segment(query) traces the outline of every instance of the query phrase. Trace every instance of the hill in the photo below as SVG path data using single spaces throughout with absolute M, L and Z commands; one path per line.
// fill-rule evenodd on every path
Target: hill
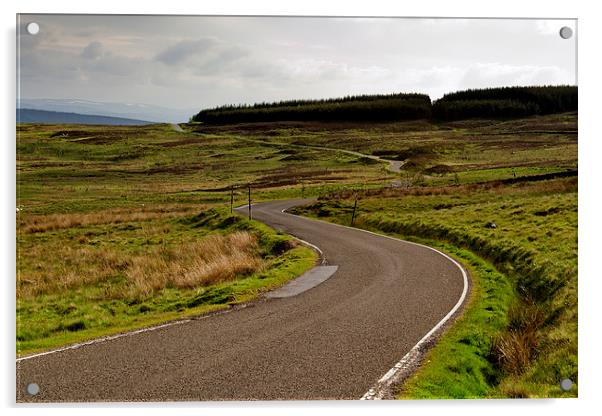
M 188 121 L 194 110 L 193 108 L 181 109 L 165 107 L 148 104 L 116 102 L 109 102 L 95 101 L 73 98 L 68 99 L 34 98 L 19 98 L 16 103 L 18 108 L 70 113 L 75 113 L 89 115 L 95 115 L 142 120 L 161 123 L 174 123 Z
M 62 112 L 28 109 L 17 109 L 16 113 L 17 117 L 17 123 L 31 123 L 54 124 L 75 124 L 98 125 L 142 125 L 153 124 L 153 122 L 148 121 L 125 118 L 83 114 Z

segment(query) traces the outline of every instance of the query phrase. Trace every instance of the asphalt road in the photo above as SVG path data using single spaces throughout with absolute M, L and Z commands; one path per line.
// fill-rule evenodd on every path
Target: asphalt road
M 332 147 L 311 145 L 271 141 L 267 142 L 262 140 L 238 137 L 239 140 L 256 143 L 263 145 L 275 146 L 291 148 L 301 148 L 318 150 L 349 154 L 355 156 L 371 159 L 388 164 L 387 169 L 394 173 L 400 173 L 403 166 L 406 162 L 406 161 L 393 160 L 384 158 L 370 154 L 367 154 L 355 151 Z M 185 131 L 181 129 L 180 131 Z
M 335 274 L 323 283 L 294 297 L 260 300 L 245 308 L 184 323 L 17 362 L 17 401 L 150 401 L 206 400 L 339 399 L 358 399 L 450 311 L 462 296 L 464 285 L 461 270 L 448 259 L 427 248 L 335 225 L 282 213 L 281 210 L 304 201 L 271 201 L 253 206 L 253 218 L 314 244 L 322 249 L 328 264 L 339 266 Z M 26 395 L 25 390 L 28 383 L 38 383 L 41 392 L 34 396 Z

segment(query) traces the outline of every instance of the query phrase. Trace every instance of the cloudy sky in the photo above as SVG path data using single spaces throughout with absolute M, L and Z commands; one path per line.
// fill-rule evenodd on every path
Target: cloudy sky
M 259 102 L 296 98 L 318 98 L 369 93 L 424 92 L 436 99 L 446 92 L 467 88 L 509 85 L 576 84 L 576 39 L 564 40 L 557 34 L 561 26 L 576 27 L 573 20 L 510 20 L 351 18 L 134 16 L 57 15 L 21 15 L 18 33 L 20 48 L 20 98 L 70 98 L 112 102 L 151 104 L 193 111 L 222 104 Z M 32 20 L 39 24 L 40 31 L 35 37 L 23 29 Z

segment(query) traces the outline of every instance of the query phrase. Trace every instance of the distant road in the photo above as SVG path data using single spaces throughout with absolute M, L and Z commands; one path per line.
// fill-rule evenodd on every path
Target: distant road
M 176 123 L 173 123 L 171 124 L 173 129 L 178 132 L 184 132 L 186 131 L 182 129 L 180 125 Z
M 359 399 L 425 336 L 450 316 L 450 311 L 458 309 L 466 294 L 466 276 L 457 264 L 447 257 L 429 248 L 349 228 L 284 213 L 281 211 L 310 200 L 287 200 L 252 205 L 254 218 L 315 245 L 321 249 L 328 264 L 339 266 L 334 275 L 319 285 L 293 297 L 263 299 L 241 309 L 80 347 L 17 361 L 17 400 L 22 401 L 120 401 L 294 399 Z M 33 382 L 41 386 L 38 396 L 26 396 L 26 385 Z
M 237 138 L 240 140 L 248 141 L 261 144 L 285 147 L 291 147 L 306 148 L 318 150 L 323 150 L 344 153 L 360 157 L 362 157 L 374 160 L 388 164 L 388 170 L 394 173 L 401 173 L 401 168 L 405 163 L 405 161 L 401 161 L 382 158 L 378 156 L 363 153 L 355 151 L 330 147 L 299 144 L 295 144 L 273 141 L 265 141 L 254 139 L 239 137 Z M 186 132 L 177 124 L 172 124 L 174 129 L 179 132 Z
M 266 145 L 271 145 L 285 147 L 291 147 L 304 148 L 327 151 L 339 152 L 374 160 L 388 164 L 388 170 L 395 173 L 401 173 L 401 168 L 405 163 L 405 161 L 401 161 L 382 158 L 378 156 L 372 155 L 350 150 L 343 149 L 324 146 L 320 146 L 300 144 L 296 144 L 273 141 L 272 140 L 268 141 L 238 137 L 239 140 L 249 141 Z

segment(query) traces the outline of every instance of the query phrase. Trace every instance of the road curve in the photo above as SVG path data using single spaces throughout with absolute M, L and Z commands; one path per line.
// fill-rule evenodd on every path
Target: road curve
M 397 160 L 383 158 L 375 155 L 362 153 L 357 151 L 325 146 L 281 142 L 270 140 L 269 141 L 249 138 L 237 137 L 240 140 L 260 144 L 266 146 L 273 146 L 293 148 L 300 148 L 343 153 L 359 157 L 371 159 L 379 162 L 388 164 L 387 169 L 391 172 L 396 173 L 400 173 L 402 168 L 406 162 L 405 160 L 401 161 Z
M 323 283 L 294 297 L 261 300 L 241 309 L 63 351 L 17 361 L 17 401 L 135 401 L 222 400 L 323 399 L 359 399 L 455 307 L 465 292 L 464 276 L 458 266 L 439 253 L 428 248 L 348 228 L 280 212 L 308 200 L 288 200 L 253 205 L 253 217 L 275 228 L 294 235 L 321 248 L 328 264 L 339 266 L 335 274 Z M 37 383 L 41 390 L 36 396 L 29 396 L 25 391 L 28 383 Z

